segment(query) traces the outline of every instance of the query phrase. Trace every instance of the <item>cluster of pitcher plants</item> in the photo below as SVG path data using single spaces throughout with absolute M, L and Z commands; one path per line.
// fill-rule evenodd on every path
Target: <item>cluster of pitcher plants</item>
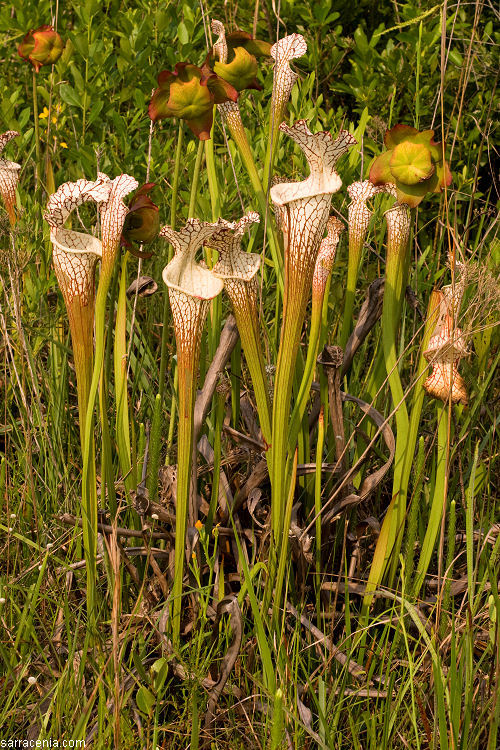
M 259 446 L 269 479 L 269 523 L 261 597 L 265 614 L 272 605 L 272 623 L 277 627 L 284 600 L 290 556 L 289 538 L 293 504 L 300 498 L 304 537 L 315 527 L 317 575 L 329 557 L 321 550 L 332 509 L 360 502 L 375 490 L 392 463 L 392 489 L 366 584 L 365 613 L 381 580 L 394 581 L 405 525 L 408 489 L 419 436 L 420 415 L 425 394 L 438 400 L 438 451 L 444 451 L 447 422 L 445 412 L 467 402 L 467 390 L 457 366 L 467 352 L 465 338 L 457 325 L 463 289 L 457 259 L 450 255 L 451 284 L 433 292 L 423 326 L 417 332 L 420 354 L 410 392 L 402 384 L 399 372 L 398 333 L 411 261 L 412 211 L 431 193 L 445 192 L 452 181 L 443 143 L 434 141 L 434 132 L 399 124 L 385 132 L 385 150 L 372 162 L 367 179 L 346 186 L 349 199 L 347 222 L 333 196 L 343 195 L 342 160 L 357 140 L 351 132 L 311 132 L 306 121 L 287 122 L 287 103 L 299 76 L 290 65 L 308 51 L 305 39 L 299 33 L 284 37 L 272 46 L 240 31 L 226 35 L 223 24 L 214 20 L 211 28 L 217 38 L 202 66 L 180 61 L 173 71 L 161 71 L 148 108 L 151 121 L 178 120 L 178 132 L 170 223 L 160 228 L 160 209 L 149 196 L 153 183 L 140 186 L 132 175 L 87 175 L 52 190 L 37 144 L 37 185 L 45 179 L 49 194 L 44 215 L 51 232 L 53 266 L 67 309 L 77 383 L 81 456 L 81 514 L 87 575 L 88 625 L 95 627 L 98 610 L 97 583 L 98 507 L 115 516 L 117 505 L 113 457 L 116 451 L 124 496 L 132 503 L 140 481 L 140 467 L 146 453 L 146 483 L 151 501 L 158 498 L 158 469 L 170 447 L 164 438 L 166 369 L 175 367 L 177 392 L 169 416 L 177 415 L 174 569 L 169 572 L 169 628 L 174 647 L 179 647 L 187 569 L 191 561 L 193 531 L 211 527 L 222 517 L 216 495 L 208 513 L 201 513 L 197 483 L 195 413 L 202 337 L 208 320 L 214 330 L 224 314 L 219 297 L 225 293 L 235 318 L 260 430 Z M 359 450 L 357 464 L 347 466 L 347 449 L 356 435 L 345 436 L 341 401 L 352 397 L 340 391 L 341 377 L 348 384 L 350 361 L 342 362 L 342 351 L 355 350 L 354 315 L 358 298 L 357 281 L 370 227 L 385 221 L 387 235 L 382 310 L 382 346 L 370 384 L 372 399 L 388 385 L 393 408 L 384 416 L 357 398 L 362 420 L 371 419 L 368 448 Z M 167 289 L 159 367 L 159 391 L 154 406 L 149 442 L 142 424 L 138 439 L 129 404 L 127 291 L 129 254 L 151 257 L 142 246 L 157 240 L 168 260 L 161 276 Z M 214 119 L 218 117 L 238 150 L 254 191 L 254 206 L 242 216 L 220 217 L 213 140 Z M 275 76 L 268 112 L 267 152 L 263 165 L 256 165 L 238 105 L 244 89 L 258 89 L 259 57 L 272 62 Z M 329 327 L 329 288 L 337 247 L 344 235 L 349 243 L 343 322 L 333 341 Z M 65 47 L 58 34 L 48 26 L 29 33 L 19 47 L 19 54 L 34 65 L 34 78 L 43 66 L 54 63 Z M 187 223 L 177 227 L 177 199 L 186 125 L 198 145 Z M 22 199 L 17 188 L 20 165 L 0 159 L 0 190 L 13 229 Z M 275 285 L 275 309 L 280 312 L 281 330 L 277 342 L 264 330 L 260 313 L 262 279 L 271 277 Z M 274 173 L 275 158 L 282 135 L 294 143 L 306 178 L 293 180 Z M 193 215 L 204 155 L 212 200 L 212 222 L 203 221 Z M 391 455 L 384 465 L 359 487 L 359 474 L 371 449 L 382 435 Z M 110 389 L 104 366 L 109 319 L 113 320 L 115 426 L 109 424 Z M 422 585 L 436 542 L 437 523 L 430 525 L 417 563 L 415 593 Z M 76 229 L 81 221 L 78 210 L 85 203 L 96 204 L 93 234 Z M 432 513 L 443 512 L 444 462 L 440 462 Z M 271 258 L 251 251 L 256 245 L 255 226 L 260 223 Z M 116 309 L 110 309 L 110 285 L 119 265 Z M 176 356 L 169 360 L 167 341 L 171 324 L 175 332 Z M 313 453 L 314 482 L 298 469 L 310 465 Z M 18 134 L 10 131 L 0 137 L 1 149 Z M 209 334 L 210 355 L 214 357 L 218 342 Z M 257 579 L 246 579 L 245 586 L 257 587 Z M 338 344 L 334 352 L 324 344 Z M 331 453 L 335 464 L 324 461 Z

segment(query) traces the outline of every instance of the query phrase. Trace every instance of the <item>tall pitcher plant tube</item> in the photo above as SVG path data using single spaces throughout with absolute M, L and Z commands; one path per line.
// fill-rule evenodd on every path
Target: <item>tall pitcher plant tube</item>
M 290 422 L 289 439 L 289 451 L 291 456 L 295 445 L 300 427 L 300 424 L 306 408 L 314 373 L 314 369 L 318 353 L 321 331 L 323 307 L 325 297 L 325 293 L 333 266 L 341 233 L 344 229 L 344 224 L 333 216 L 328 219 L 327 226 L 327 235 L 321 242 L 314 270 L 312 285 L 312 296 L 311 323 L 307 356 L 301 383 L 295 406 L 293 410 Z
M 290 406 L 295 367 L 307 303 L 311 293 L 313 275 L 320 245 L 328 220 L 332 194 L 340 189 L 342 182 L 335 169 L 336 162 L 357 140 L 345 130 L 334 140 L 329 132 L 310 133 L 305 121 L 301 119 L 291 127 L 282 122 L 279 128 L 295 141 L 303 151 L 309 164 L 310 176 L 302 182 L 280 182 L 271 188 L 271 198 L 276 207 L 284 235 L 285 257 L 285 279 L 283 319 L 275 380 L 275 393 L 272 422 L 272 489 L 273 493 L 272 522 L 274 541 L 279 543 L 281 538 L 280 527 L 286 494 L 285 470 Z
M 398 434 L 405 434 L 408 424 L 407 410 L 404 401 L 404 395 L 397 367 L 396 336 L 401 310 L 401 302 L 404 295 L 406 261 L 410 232 L 410 210 L 407 205 L 396 202 L 385 214 L 387 226 L 387 248 L 385 284 L 382 317 L 382 331 L 384 354 L 389 383 L 395 408 L 397 406 L 396 417 Z M 395 471 L 398 471 L 398 459 L 396 451 Z
M 178 452 L 175 547 L 175 569 L 173 590 L 172 621 L 174 645 L 178 646 L 180 631 L 181 603 L 187 523 L 194 525 L 197 519 L 197 510 L 191 487 L 191 474 L 193 446 L 193 419 L 200 350 L 201 337 L 211 299 L 215 298 L 223 289 L 223 281 L 195 262 L 196 253 L 221 227 L 220 221 L 212 224 L 189 218 L 184 228 L 177 232 L 167 225 L 162 228 L 160 235 L 169 241 L 174 249 L 174 257 L 163 271 L 163 280 L 167 285 L 176 339 L 178 378 Z
M 374 185 L 368 180 L 351 184 L 347 189 L 351 202 L 348 207 L 348 260 L 347 283 L 342 331 L 340 345 L 344 349 L 350 334 L 355 298 L 356 285 L 362 253 L 372 213 L 367 204 L 368 200 L 382 189 Z
M 101 180 L 89 181 L 83 179 L 76 182 L 63 184 L 49 199 L 44 217 L 50 227 L 50 237 L 53 247 L 53 263 L 57 279 L 63 295 L 68 314 L 74 355 L 78 394 L 80 422 L 80 430 L 83 452 L 85 429 L 85 420 L 93 368 L 93 344 L 95 285 L 95 269 L 97 261 L 102 258 L 102 245 L 100 240 L 91 235 L 64 228 L 65 223 L 73 209 L 85 202 L 100 202 L 106 197 L 107 191 Z
M 290 66 L 290 61 L 304 56 L 307 51 L 307 45 L 303 36 L 299 34 L 293 34 L 279 40 L 272 47 L 270 53 L 274 61 L 274 69 L 273 88 L 269 126 L 268 142 L 264 170 L 264 184 L 266 189 L 272 177 L 274 165 L 274 159 L 278 143 L 280 126 L 285 117 L 285 112 L 293 87 L 298 79 L 298 75 Z
M 102 251 L 102 262 L 95 307 L 95 358 L 85 424 L 86 444 L 84 454 L 82 496 L 88 502 L 91 521 L 97 523 L 96 487 L 90 487 L 91 482 L 88 470 L 91 451 L 90 437 L 93 433 L 94 406 L 104 361 L 105 341 L 105 324 L 106 300 L 115 264 L 119 251 L 123 227 L 128 210 L 123 198 L 138 187 L 138 183 L 131 175 L 121 174 L 112 180 L 103 173 L 98 173 L 98 179 L 104 194 L 99 206 L 101 225 Z M 101 421 L 108 418 L 101 414 Z
M 265 369 L 265 363 L 260 338 L 260 330 L 258 314 L 258 285 L 256 277 L 262 260 L 259 255 L 242 251 L 241 242 L 245 230 L 253 223 L 257 223 L 261 220 L 256 212 L 250 212 L 237 222 L 228 222 L 221 220 L 223 228 L 212 237 L 209 244 L 219 252 L 219 259 L 213 269 L 214 274 L 223 280 L 225 289 L 231 300 L 243 348 L 253 385 L 263 438 L 267 445 L 271 446 L 271 410 L 268 386 Z M 268 462 L 270 457 L 268 450 Z
M 382 337 L 384 357 L 388 381 L 395 410 L 397 436 L 395 456 L 392 499 L 384 519 L 382 530 L 377 543 L 374 559 L 383 559 L 381 570 L 372 568 L 367 586 L 367 591 L 372 591 L 386 570 L 390 559 L 393 565 L 398 563 L 406 510 L 406 493 L 402 480 L 405 464 L 405 457 L 409 442 L 410 423 L 403 389 L 399 374 L 396 342 L 406 279 L 408 246 L 410 234 L 410 210 L 408 205 L 396 202 L 385 214 L 387 225 L 387 245 L 386 268 L 382 317 Z
M 93 432 L 93 418 L 94 406 L 104 358 L 105 338 L 105 316 L 106 300 L 115 264 L 119 251 L 122 232 L 128 209 L 124 202 L 123 198 L 138 187 L 138 183 L 131 175 L 123 174 L 112 180 L 105 174 L 99 173 L 98 180 L 104 195 L 99 206 L 101 225 L 102 251 L 102 262 L 95 308 L 95 360 L 87 410 L 85 431 L 87 436 Z M 84 459 L 83 483 L 86 488 L 86 467 L 89 455 L 89 444 L 87 443 Z
M 81 441 L 83 450 L 85 431 L 85 420 L 93 368 L 93 343 L 95 284 L 95 269 L 97 262 L 102 256 L 101 242 L 97 238 L 71 230 L 59 228 L 51 231 L 51 240 L 53 247 L 53 263 L 57 279 L 63 295 L 68 315 L 72 341 L 77 381 Z
M 119 250 L 123 226 L 128 209 L 123 201 L 123 197 L 137 188 L 138 184 L 134 178 L 124 173 L 112 180 L 100 172 L 96 185 L 99 192 L 99 207 L 101 224 L 102 258 L 101 269 L 95 304 L 95 357 L 85 420 L 82 483 L 82 501 L 84 509 L 84 540 L 86 548 L 87 576 L 87 604 L 89 623 L 91 629 L 95 626 L 96 608 L 96 552 L 97 530 L 97 492 L 95 476 L 93 440 L 94 424 L 94 407 L 104 361 L 105 339 L 105 316 L 107 295 L 115 263 Z M 107 419 L 106 414 L 101 414 L 101 421 Z M 71 205 L 71 195 L 68 203 Z
M 13 227 L 16 222 L 16 189 L 19 179 L 20 164 L 0 158 L 0 192 L 7 212 L 9 217 L 10 226 Z M 0 154 L 8 142 L 20 134 L 16 131 L 8 131 L 0 135 Z
M 55 271 L 64 297 L 68 313 L 75 360 L 80 418 L 80 433 L 84 463 L 82 494 L 83 537 L 87 574 L 87 607 L 90 626 L 95 620 L 96 541 L 97 525 L 97 498 L 95 478 L 95 456 L 93 430 L 88 428 L 87 415 L 89 406 L 93 369 L 94 280 L 96 261 L 102 257 L 102 244 L 98 239 L 90 235 L 63 228 L 72 210 L 86 201 L 102 202 L 108 198 L 108 188 L 102 179 L 93 182 L 82 179 L 75 182 L 64 183 L 49 199 L 45 216 L 50 227 Z
M 257 70 L 257 61 L 241 47 L 237 47 L 234 51 L 236 55 L 234 60 L 228 64 L 228 40 L 231 36 L 226 37 L 224 26 L 220 21 L 213 19 L 211 25 L 212 31 L 219 35 L 212 49 L 213 58 L 218 60 L 214 64 L 214 68 L 220 76 L 231 82 L 240 91 L 244 88 L 260 89 L 255 77 Z M 218 110 L 236 145 L 248 174 L 261 212 L 263 216 L 267 215 L 268 200 L 250 147 L 241 116 L 237 100 L 228 100 L 218 104 Z M 277 237 L 272 221 L 268 221 L 266 226 L 272 257 L 281 284 L 282 279 L 281 270 L 282 266 Z M 262 54 L 268 54 L 269 44 L 262 49 Z M 236 64 L 238 68 L 238 75 L 232 69 Z M 264 42 L 257 42 L 261 47 Z M 256 40 L 252 40 L 255 45 Z

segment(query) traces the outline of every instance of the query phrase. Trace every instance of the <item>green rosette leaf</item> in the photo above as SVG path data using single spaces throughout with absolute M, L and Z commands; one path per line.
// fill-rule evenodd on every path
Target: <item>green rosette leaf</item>
M 450 186 L 452 178 L 449 166 L 444 159 L 442 144 L 434 142 L 434 130 L 419 131 L 414 127 L 402 124 L 398 124 L 385 133 L 384 140 L 387 150 L 379 156 L 375 158 L 371 166 L 369 178 L 372 183 L 378 186 L 391 184 L 395 186 L 398 201 L 412 207 L 417 206 L 428 193 L 438 193 L 446 186 Z
M 206 66 L 202 68 L 189 63 L 177 63 L 173 72 L 163 71 L 158 76 L 158 87 L 153 93 L 148 110 L 150 118 L 154 121 L 174 117 L 184 120 L 193 133 L 201 140 L 209 140 L 213 121 L 213 113 L 214 105 L 230 100 L 236 101 L 239 93 L 227 82 L 220 78 Z

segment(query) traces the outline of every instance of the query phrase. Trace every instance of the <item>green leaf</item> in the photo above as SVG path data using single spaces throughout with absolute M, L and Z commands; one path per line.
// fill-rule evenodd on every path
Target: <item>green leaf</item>
M 181 44 L 186 45 L 189 41 L 189 35 L 188 31 L 184 22 L 181 22 L 178 27 L 178 38 Z
M 154 707 L 156 702 L 156 698 L 154 696 L 145 686 L 141 686 L 138 690 L 136 696 L 136 702 L 137 706 L 142 713 L 146 715 L 151 716 Z
M 104 102 L 102 99 L 95 102 L 91 108 L 88 120 L 88 124 L 91 125 L 98 117 L 103 107 Z
M 82 105 L 81 99 L 78 96 L 72 87 L 68 84 L 62 84 L 60 87 L 60 95 L 62 100 L 68 104 L 77 107 L 81 107 Z

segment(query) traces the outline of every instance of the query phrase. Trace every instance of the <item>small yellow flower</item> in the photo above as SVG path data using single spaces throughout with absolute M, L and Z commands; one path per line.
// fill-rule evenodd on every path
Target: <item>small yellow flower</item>
M 67 149 L 68 147 L 67 143 L 63 141 L 61 142 L 60 143 L 60 147 L 63 148 Z
M 44 107 L 42 111 L 39 115 L 39 119 L 47 119 L 49 114 L 49 111 L 47 107 Z
M 203 525 L 200 520 L 197 520 L 195 524 L 196 529 L 201 530 L 203 527 Z

